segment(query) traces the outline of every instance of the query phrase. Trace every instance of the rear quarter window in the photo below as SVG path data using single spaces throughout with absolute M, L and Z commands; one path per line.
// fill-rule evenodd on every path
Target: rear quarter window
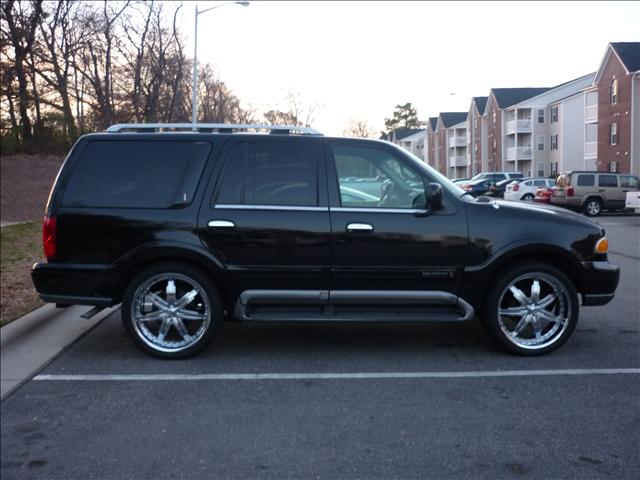
M 183 141 L 124 141 L 91 141 L 83 151 L 65 189 L 61 204 L 64 207 L 146 208 L 166 208 L 176 205 L 188 204 L 192 199 L 211 147 L 210 143 Z
M 594 186 L 595 179 L 595 175 L 589 174 L 591 175 L 578 175 L 577 177 L 576 186 Z

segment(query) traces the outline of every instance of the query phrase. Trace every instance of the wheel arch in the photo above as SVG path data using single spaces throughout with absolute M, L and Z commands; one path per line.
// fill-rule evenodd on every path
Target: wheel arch
M 131 252 L 117 263 L 117 267 L 119 274 L 118 289 L 115 293 L 116 303 L 121 300 L 125 290 L 133 278 L 144 269 L 159 263 L 179 263 L 187 265 L 200 271 L 208 277 L 218 289 L 226 307 L 233 304 L 237 293 L 223 263 L 209 252 L 187 244 L 158 244 L 151 246 L 146 246 Z

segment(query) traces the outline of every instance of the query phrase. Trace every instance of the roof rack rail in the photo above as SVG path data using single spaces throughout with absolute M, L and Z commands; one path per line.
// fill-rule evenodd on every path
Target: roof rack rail
M 218 133 L 237 133 L 241 132 L 250 133 L 264 133 L 290 135 L 321 135 L 323 134 L 309 127 L 286 125 L 243 124 L 187 123 L 128 123 L 126 124 L 115 124 L 110 126 L 106 131 L 110 133 L 134 133 L 177 132 Z

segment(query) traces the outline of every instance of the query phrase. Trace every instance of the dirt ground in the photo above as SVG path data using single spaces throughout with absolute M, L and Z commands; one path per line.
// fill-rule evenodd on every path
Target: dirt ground
M 0 220 L 4 223 L 23 222 L 39 220 L 43 217 L 46 203 L 51 186 L 64 159 L 64 156 L 56 155 L 21 155 L 0 156 Z

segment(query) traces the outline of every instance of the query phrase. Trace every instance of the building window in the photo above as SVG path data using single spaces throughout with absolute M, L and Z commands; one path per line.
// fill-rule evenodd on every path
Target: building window
M 550 123 L 557 123 L 558 121 L 558 107 L 556 106 L 552 107 L 551 107 L 550 111 L 551 115 Z
M 618 172 L 618 162 L 616 161 L 612 161 L 610 162 L 609 163 L 609 172 L 616 173 Z M 616 184 L 608 185 L 599 185 L 602 186 L 617 186 L 617 182 Z M 604 177 L 610 177 L 608 176 L 601 176 L 601 178 Z
M 545 173 L 545 166 L 544 162 L 538 162 L 537 172 L 537 176 L 540 177 L 544 177 Z
M 558 135 L 556 134 L 550 136 L 550 150 L 558 150 Z
M 537 138 L 537 150 L 540 151 L 544 151 L 545 147 L 545 136 L 543 135 L 539 135 Z
M 611 82 L 610 89 L 610 102 L 612 105 L 618 103 L 618 83 L 617 79 L 613 79 Z
M 492 116 L 493 120 L 493 125 L 497 124 L 496 123 L 497 113 L 496 115 L 496 110 L 493 110 Z
M 615 122 L 610 124 L 610 145 L 617 145 L 618 143 L 618 126 L 617 122 Z
M 545 110 L 543 109 L 538 109 L 537 112 L 537 120 L 540 124 L 544 123 L 544 118 Z

